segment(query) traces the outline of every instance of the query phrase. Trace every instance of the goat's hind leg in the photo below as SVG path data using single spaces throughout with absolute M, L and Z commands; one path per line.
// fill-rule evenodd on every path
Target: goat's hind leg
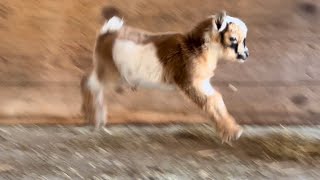
M 94 122 L 93 104 L 93 99 L 92 92 L 91 94 L 88 84 L 88 80 L 89 76 L 90 75 L 86 74 L 82 77 L 80 87 L 81 88 L 82 102 L 81 111 L 84 116 L 84 119 L 88 121 L 87 122 L 91 124 L 92 123 Z
M 98 78 L 95 71 L 91 71 L 93 72 L 89 75 L 84 76 L 81 82 L 81 89 L 83 101 L 82 104 L 82 110 L 84 114 L 84 118 L 90 123 L 91 123 L 95 125 L 95 129 L 105 126 L 105 125 L 107 121 L 107 111 L 105 103 L 104 90 L 104 85 Z

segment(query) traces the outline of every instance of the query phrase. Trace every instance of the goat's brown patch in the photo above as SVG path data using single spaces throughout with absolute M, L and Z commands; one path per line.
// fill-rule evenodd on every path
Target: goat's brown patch
M 219 59 L 236 59 L 236 53 L 230 51 L 230 37 L 236 36 L 238 43 L 244 43 L 244 35 L 240 29 L 236 24 L 229 24 L 225 31 L 219 33 L 218 29 L 222 26 L 226 14 L 223 12 L 206 19 L 197 24 L 192 30 L 186 33 L 152 33 L 129 26 L 123 26 L 115 32 L 108 32 L 98 35 L 94 53 L 94 68 L 93 73 L 97 73 L 98 84 L 102 86 L 98 91 L 100 92 L 105 83 L 116 82 L 122 78 L 127 79 L 132 78 L 127 76 L 131 76 L 143 72 L 138 78 L 146 78 L 147 74 L 143 74 L 145 72 L 151 73 L 156 83 L 171 84 L 175 85 L 191 100 L 208 114 L 210 118 L 214 121 L 221 137 L 223 141 L 228 141 L 238 138 L 242 131 L 240 126 L 236 123 L 232 116 L 228 113 L 220 93 L 214 90 L 209 81 L 213 74 Z M 116 10 L 110 9 L 105 13 L 105 17 L 110 17 L 110 14 L 116 14 Z M 120 57 L 121 53 L 133 53 L 132 57 L 128 54 Z M 145 70 L 152 67 L 155 72 Z M 136 71 L 130 75 L 128 71 Z M 99 111 L 104 104 L 101 102 Z M 145 62 L 144 66 L 140 65 Z
M 103 8 L 102 9 L 101 13 L 102 15 L 105 19 L 109 19 L 113 17 L 114 16 L 116 16 L 121 17 L 121 13 L 120 10 L 115 7 L 107 6 Z

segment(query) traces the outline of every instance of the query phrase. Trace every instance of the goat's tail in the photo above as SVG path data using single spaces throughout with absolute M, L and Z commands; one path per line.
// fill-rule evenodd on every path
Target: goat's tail
M 122 17 L 121 19 L 121 14 L 119 10 L 117 8 L 113 7 L 112 7 L 107 6 L 102 9 L 102 16 L 105 18 L 105 22 L 100 31 L 101 36 L 103 34 L 116 32 L 118 31 L 122 28 L 124 23 Z

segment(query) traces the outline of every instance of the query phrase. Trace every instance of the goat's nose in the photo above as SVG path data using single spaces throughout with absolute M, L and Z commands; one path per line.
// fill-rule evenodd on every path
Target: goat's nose
M 246 51 L 245 53 L 246 57 L 249 57 L 249 51 Z
M 247 56 L 242 54 L 238 54 L 237 57 L 237 59 L 245 60 L 247 57 Z

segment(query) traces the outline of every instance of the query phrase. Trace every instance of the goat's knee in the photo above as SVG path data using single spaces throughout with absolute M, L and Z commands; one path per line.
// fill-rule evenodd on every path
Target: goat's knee
M 223 100 L 222 95 L 211 86 L 210 81 L 206 80 L 202 80 L 200 81 L 195 81 L 194 84 L 188 84 L 184 86 L 180 86 L 182 91 L 195 103 L 207 113 L 216 125 L 216 128 L 222 140 L 223 141 L 230 142 L 231 140 L 235 140 L 239 138 L 242 133 L 242 128 L 238 125 L 234 119 L 228 112 Z

